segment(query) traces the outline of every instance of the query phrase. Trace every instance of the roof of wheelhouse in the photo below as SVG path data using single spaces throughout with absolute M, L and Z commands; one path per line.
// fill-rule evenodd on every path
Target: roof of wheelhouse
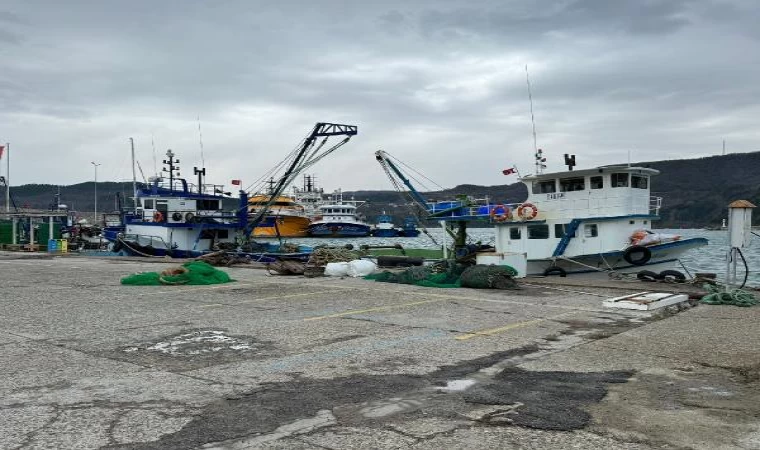
M 658 170 L 646 167 L 642 167 L 622 165 L 609 165 L 595 168 L 560 172 L 546 173 L 538 175 L 527 175 L 521 178 L 522 181 L 529 181 L 577 177 L 610 173 L 622 173 L 620 172 L 635 174 L 654 176 L 660 173 Z

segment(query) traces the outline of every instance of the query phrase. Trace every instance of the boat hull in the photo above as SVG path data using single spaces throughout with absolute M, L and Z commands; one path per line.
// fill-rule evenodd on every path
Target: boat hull
M 133 241 L 128 241 L 121 239 L 114 243 L 111 251 L 129 256 L 154 257 L 185 258 L 195 258 L 212 252 L 205 252 L 164 248 L 148 246 L 143 246 Z M 281 260 L 294 260 L 303 262 L 307 262 L 311 254 L 310 251 L 298 252 L 291 253 L 273 252 L 232 252 L 236 256 L 249 259 L 251 262 L 266 263 L 270 263 Z
M 331 223 L 311 224 L 308 229 L 310 236 L 317 237 L 364 237 L 369 236 L 371 231 L 369 225 L 356 224 L 350 223 L 333 222 Z
M 398 230 L 394 229 L 375 229 L 373 230 L 372 231 L 372 236 L 377 237 L 397 237 L 400 235 L 399 234 Z
M 400 231 L 399 236 L 404 237 L 418 237 L 420 233 L 421 232 L 417 229 L 406 229 Z
M 254 228 L 251 235 L 256 238 L 271 237 L 277 237 L 279 232 L 279 237 L 305 237 L 309 235 L 309 229 L 310 221 L 307 217 L 291 216 L 267 216 L 258 226 Z
M 554 266 L 561 267 L 567 274 L 580 273 L 587 273 L 610 269 L 626 273 L 636 273 L 642 270 L 649 270 L 653 271 L 674 268 L 679 259 L 684 253 L 709 244 L 706 238 L 693 238 L 646 247 L 651 251 L 651 257 L 646 264 L 638 265 L 633 265 L 624 260 L 624 251 L 616 251 L 597 254 L 578 255 L 566 258 L 557 259 L 554 261 L 550 259 L 528 260 L 528 275 L 543 275 L 545 270 Z

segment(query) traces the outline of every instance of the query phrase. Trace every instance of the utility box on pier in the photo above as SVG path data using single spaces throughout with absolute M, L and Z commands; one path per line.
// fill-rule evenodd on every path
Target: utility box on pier
M 731 203 L 729 206 L 728 224 L 729 228 L 729 246 L 732 248 L 744 248 L 749 247 L 751 238 L 752 213 L 752 209 L 756 207 L 755 205 L 746 200 L 738 200 Z

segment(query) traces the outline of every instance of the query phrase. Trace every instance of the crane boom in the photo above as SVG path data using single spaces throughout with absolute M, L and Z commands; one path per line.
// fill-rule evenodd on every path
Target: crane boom
M 307 137 L 303 140 L 294 157 L 271 191 L 269 200 L 245 226 L 245 237 L 249 238 L 254 228 L 261 223 L 268 212 L 270 207 L 283 192 L 286 188 L 301 172 L 349 141 L 351 137 L 358 134 L 358 127 L 353 125 L 318 122 Z M 343 140 L 328 148 L 323 150 L 326 140 L 333 136 L 346 136 Z M 314 149 L 317 138 L 324 138 L 320 144 Z
M 377 160 L 384 169 L 395 185 L 397 183 L 394 178 L 393 174 L 406 186 L 414 202 L 424 210 L 429 211 L 429 206 L 427 201 L 411 183 L 401 170 L 390 159 L 388 154 L 382 150 L 378 150 L 375 154 Z

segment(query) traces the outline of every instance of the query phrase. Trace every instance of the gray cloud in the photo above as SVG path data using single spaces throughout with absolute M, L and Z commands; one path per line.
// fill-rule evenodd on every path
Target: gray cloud
M 143 167 L 152 169 L 151 134 L 160 150 L 172 147 L 190 164 L 199 160 L 196 116 L 201 115 L 209 171 L 221 181 L 232 178 L 255 179 L 276 163 L 318 121 L 343 121 L 360 125 L 360 136 L 315 170 L 328 187 L 380 189 L 389 187 L 371 155 L 382 147 L 444 185 L 467 183 L 495 184 L 513 181 L 500 175 L 501 166 L 514 163 L 529 172 L 532 146 L 524 67 L 530 65 L 539 141 L 558 170 L 562 153 L 573 151 L 586 166 L 624 161 L 630 149 L 636 159 L 676 158 L 717 152 L 724 137 L 735 151 L 759 150 L 760 133 L 753 121 L 759 114 L 760 47 L 755 25 L 760 9 L 753 1 L 650 1 L 556 0 L 548 2 L 497 1 L 361 2 L 282 2 L 276 3 L 173 1 L 153 2 L 81 1 L 62 4 L 16 0 L 5 6 L 0 21 L 15 40 L 0 36 L 0 55 L 5 63 L 0 73 L 0 141 L 10 141 L 15 154 L 12 181 L 68 183 L 90 179 L 89 160 L 103 161 L 101 177 L 126 178 L 127 137 L 134 135 Z

